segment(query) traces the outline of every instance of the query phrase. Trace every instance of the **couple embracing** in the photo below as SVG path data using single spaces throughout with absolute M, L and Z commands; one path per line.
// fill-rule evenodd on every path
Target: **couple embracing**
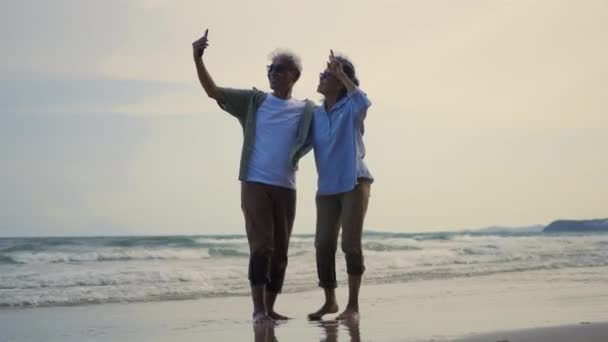
M 220 108 L 237 118 L 242 127 L 244 136 L 239 175 L 241 186 L 241 205 L 250 249 L 249 274 L 253 304 L 253 322 L 258 323 L 288 318 L 274 311 L 275 301 L 282 288 L 288 261 L 288 247 L 296 212 L 296 173 L 298 160 L 313 148 L 318 176 L 316 200 L 317 215 L 315 241 L 317 270 L 320 287 L 325 291 L 325 302 L 319 310 L 308 315 L 310 319 L 320 319 L 326 314 L 339 312 L 335 294 L 336 282 L 335 259 L 339 232 L 342 227 L 342 249 L 346 257 L 349 291 L 349 300 L 345 309 L 336 319 L 355 319 L 359 317 L 358 297 L 364 266 L 361 243 L 363 226 L 373 179 L 364 162 L 365 150 L 362 138 L 367 109 L 372 104 L 360 89 L 354 66 L 348 59 L 330 54 L 326 69 L 320 73 L 318 90 L 325 98 L 318 107 L 311 100 L 300 101 L 291 96 L 293 86 L 299 79 L 302 69 L 299 57 L 289 52 L 281 51 L 271 54 L 271 63 L 266 70 L 271 92 L 225 88 L 216 86 L 202 59 L 208 44 L 207 30 L 203 37 L 193 43 L 193 55 L 199 80 L 207 95 L 217 101 Z

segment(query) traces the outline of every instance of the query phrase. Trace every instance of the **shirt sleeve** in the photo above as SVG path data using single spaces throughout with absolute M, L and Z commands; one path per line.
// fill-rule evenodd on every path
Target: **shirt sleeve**
M 309 152 L 313 149 L 313 126 L 311 123 L 311 127 L 305 140 L 304 144 L 302 148 L 302 156 L 306 155 Z
M 372 105 L 366 94 L 358 87 L 347 94 L 348 100 L 349 112 L 357 119 L 364 119 L 366 115 L 368 108 Z
M 310 114 L 310 120 L 306 122 L 306 117 L 303 117 L 300 122 L 298 136 L 305 133 L 300 133 L 300 131 L 306 132 L 306 136 L 303 140 L 303 143 L 298 152 L 298 159 L 304 156 L 308 153 L 313 149 L 313 138 L 314 120 L 314 116 L 315 110 L 317 106 L 311 101 L 307 99 L 307 106 L 311 104 L 312 108 Z
M 223 95 L 223 102 L 217 102 L 221 109 L 236 117 L 237 118 L 241 119 L 245 117 L 248 109 L 249 104 L 253 95 L 254 95 L 254 90 L 225 88 L 219 88 Z

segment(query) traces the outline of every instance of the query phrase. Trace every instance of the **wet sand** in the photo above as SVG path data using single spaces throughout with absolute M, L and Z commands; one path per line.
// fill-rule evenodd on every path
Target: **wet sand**
M 501 332 L 497 332 L 475 336 L 469 336 L 459 339 L 453 342 L 549 342 L 603 342 L 608 341 L 608 323 L 599 323 L 583 322 L 577 325 L 568 325 L 545 328 L 525 329 L 513 331 Z

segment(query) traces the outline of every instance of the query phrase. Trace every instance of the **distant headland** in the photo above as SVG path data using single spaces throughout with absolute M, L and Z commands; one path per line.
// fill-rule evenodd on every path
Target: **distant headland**
M 603 219 L 583 220 L 558 220 L 551 223 L 544 228 L 543 232 L 549 233 L 556 232 L 608 232 L 608 218 Z

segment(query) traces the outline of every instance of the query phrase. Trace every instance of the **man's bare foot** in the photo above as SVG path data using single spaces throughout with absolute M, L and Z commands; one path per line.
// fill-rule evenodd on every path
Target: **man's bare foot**
M 254 312 L 253 317 L 253 322 L 255 325 L 262 324 L 272 324 L 274 321 L 271 317 L 264 312 L 260 311 L 261 312 Z
M 338 306 L 335 302 L 333 303 L 326 303 L 317 311 L 308 315 L 309 320 L 321 320 L 324 315 L 326 314 L 335 313 L 339 310 Z
M 344 312 L 343 312 L 335 318 L 337 319 L 335 320 L 358 320 L 360 316 L 358 310 L 358 309 L 347 307 Z
M 290 317 L 284 316 L 274 311 L 271 312 L 267 315 L 274 320 L 286 320 L 290 319 Z

